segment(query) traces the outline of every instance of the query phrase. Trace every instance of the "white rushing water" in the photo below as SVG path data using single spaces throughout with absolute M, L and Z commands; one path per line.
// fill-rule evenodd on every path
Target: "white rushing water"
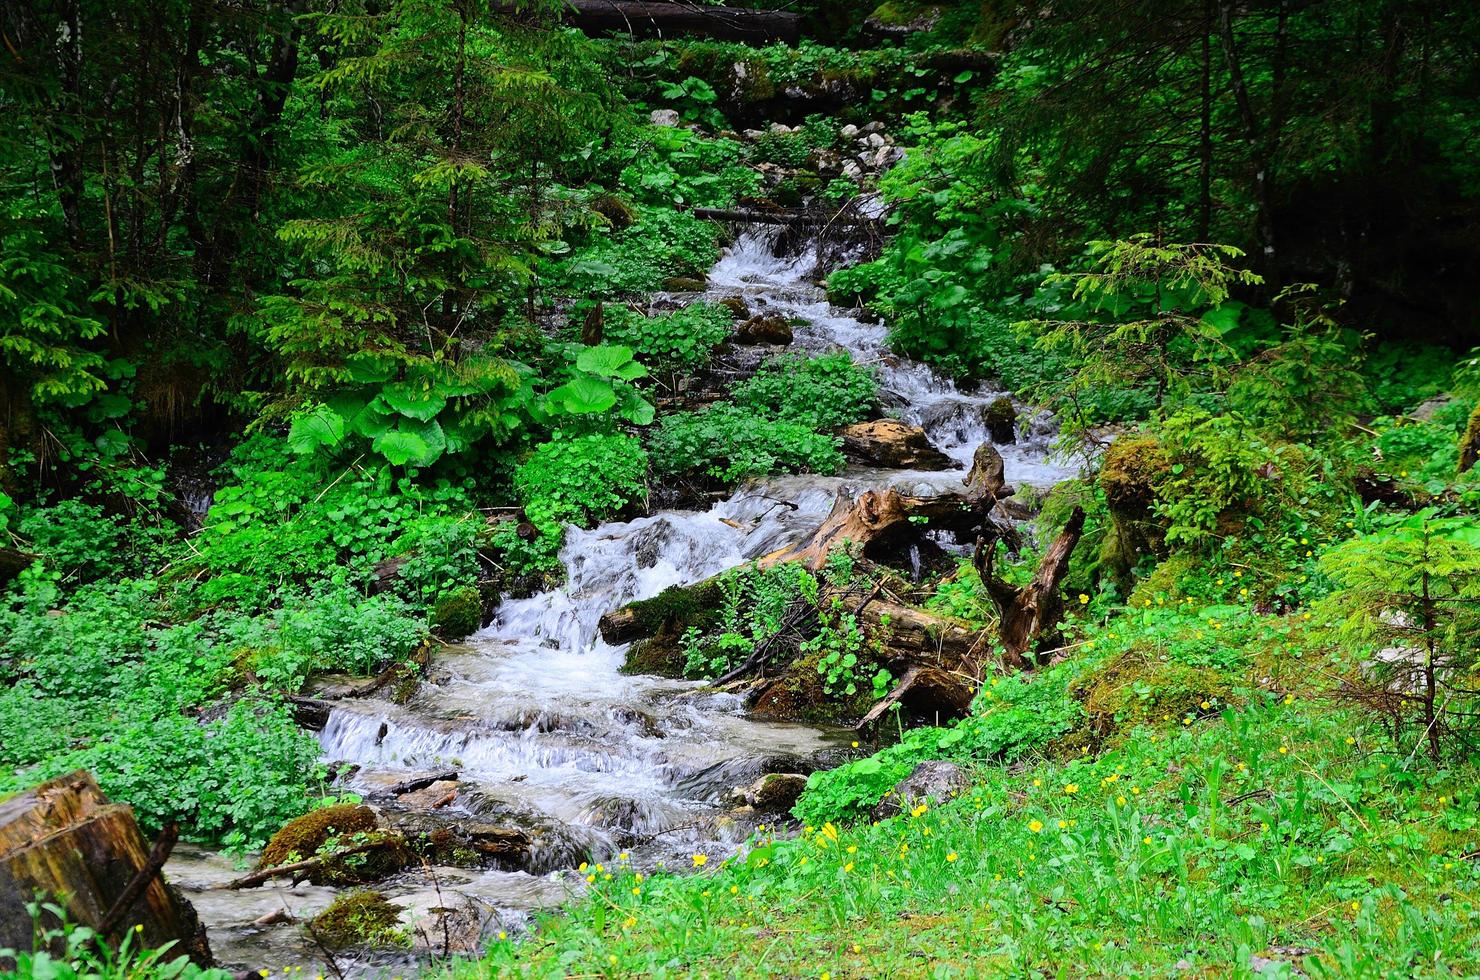
M 747 719 L 740 698 L 705 691 L 699 683 L 621 674 L 624 651 L 604 642 L 596 626 L 601 614 L 674 585 L 693 583 L 805 537 L 825 518 L 839 490 L 891 485 L 923 490 L 958 484 L 977 446 L 988 438 L 982 412 L 1001 392 L 963 392 L 925 367 L 888 354 L 885 328 L 831 307 L 812 279 L 813 259 L 772 257 L 773 233 L 762 229 L 743 235 L 711 272 L 711 296 L 742 296 L 754 313 L 779 313 L 798 323 L 795 346 L 811 351 L 845 348 L 860 362 L 877 365 L 887 398 L 905 421 L 923 426 L 934 443 L 962 467 L 942 473 L 855 470 L 838 477 L 786 476 L 742 488 L 707 512 L 672 511 L 568 533 L 561 555 L 569 577 L 562 588 L 503 604 L 494 623 L 460 648 L 438 654 L 429 682 L 405 705 L 373 699 L 340 702 L 320 737 L 325 761 L 358 766 L 343 787 L 368 794 L 413 774 L 447 768 L 458 770 L 464 788 L 448 811 L 452 816 L 518 823 L 544 831 L 533 873 L 457 871 L 457 888 L 499 910 L 489 922 L 513 923 L 520 910 L 551 902 L 565 891 L 542 874 L 592 855 L 596 861 L 627 848 L 645 865 L 686 857 L 697 850 L 726 854 L 752 829 L 729 818 L 721 794 L 768 771 L 798 767 L 846 737 L 801 725 Z M 1034 416 L 1014 445 L 1000 446 L 1010 482 L 1045 487 L 1074 474 L 1044 459 L 1052 429 L 1046 417 Z M 392 897 L 427 886 L 413 879 L 386 889 Z M 246 958 L 252 942 L 238 933 L 232 952 Z M 313 889 L 299 904 L 324 904 Z M 204 918 L 230 915 L 207 907 Z

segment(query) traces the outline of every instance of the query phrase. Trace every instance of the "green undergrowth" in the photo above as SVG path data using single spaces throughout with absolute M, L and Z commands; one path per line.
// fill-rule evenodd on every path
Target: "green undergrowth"
M 454 965 L 451 976 L 564 975 L 972 976 L 977 975 L 1172 976 L 1182 972 L 1243 973 L 1267 958 L 1269 976 L 1464 976 L 1480 969 L 1473 933 L 1480 920 L 1480 875 L 1471 853 L 1480 816 L 1473 764 L 1460 759 L 1434 768 L 1415 757 L 1411 737 L 1397 742 L 1371 716 L 1336 696 L 1342 653 L 1313 639 L 1301 615 L 1273 621 L 1239 608 L 1184 604 L 1121 612 L 1086 631 L 1082 654 L 1037 676 L 1005 678 L 986 687 L 972 717 L 952 728 L 911 731 L 900 744 L 813 779 L 798 808 L 798 832 L 760 832 L 745 853 L 716 867 L 704 859 L 695 874 L 642 877 L 621 866 L 559 915 L 542 918 L 528 939 L 495 942 L 481 961 Z M 1111 665 L 1135 649 L 1160 660 L 1147 676 L 1155 682 L 1187 668 L 1222 677 L 1221 687 L 1196 690 L 1197 702 L 1138 702 L 1137 690 L 1107 705 L 1083 695 L 1114 676 Z M 954 798 L 926 805 L 906 800 L 901 815 L 877 822 L 846 819 L 877 799 L 920 758 L 949 758 L 967 767 L 974 784 Z

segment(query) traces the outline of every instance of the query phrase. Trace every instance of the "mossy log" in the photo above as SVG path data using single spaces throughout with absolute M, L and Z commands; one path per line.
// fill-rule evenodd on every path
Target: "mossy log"
M 800 15 L 792 12 L 748 9 L 673 2 L 651 2 L 647 0 L 562 0 L 555 10 L 564 23 L 588 34 L 630 34 L 636 37 L 694 35 L 720 40 L 753 43 L 782 42 L 795 45 L 800 37 Z M 496 12 L 521 15 L 529 8 L 505 3 L 493 6 Z
M 150 948 L 176 942 L 175 951 L 203 966 L 211 964 L 209 945 L 192 905 L 167 884 L 159 870 L 174 839 L 167 834 L 162 845 L 151 851 L 138 828 L 131 806 L 111 803 L 88 772 L 79 771 L 47 781 L 0 804 L 0 948 L 31 949 L 34 923 L 24 907 L 40 893 L 63 908 L 70 922 L 98 930 L 106 941 L 117 941 L 126 931 L 138 928 L 142 943 Z

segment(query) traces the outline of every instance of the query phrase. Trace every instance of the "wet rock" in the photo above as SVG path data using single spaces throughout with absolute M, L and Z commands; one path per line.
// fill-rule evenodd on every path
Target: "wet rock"
M 900 813 L 905 806 L 926 802 L 937 802 L 946 800 L 970 787 L 970 781 L 963 770 L 955 764 L 939 760 L 921 761 L 910 774 L 894 786 L 892 792 L 878 803 L 871 813 L 872 819 L 881 820 Z
M 729 310 L 737 320 L 748 320 L 751 315 L 749 307 L 743 298 L 738 296 L 729 296 L 719 301 L 719 305 Z
M 806 787 L 808 779 L 805 775 L 794 773 L 774 773 L 762 777 L 744 791 L 747 804 L 762 813 L 785 813 L 790 811 Z
M 677 110 L 671 109 L 655 109 L 650 113 L 649 122 L 654 126 L 677 127 L 680 123 L 680 116 Z
M 744 345 L 774 344 L 779 345 L 789 345 L 793 340 L 793 331 L 785 317 L 778 314 L 752 316 L 738 327 L 734 336 L 735 342 Z
M 1017 411 L 1012 401 L 1007 395 L 996 399 L 988 405 L 983 417 L 991 440 L 994 444 L 1012 444 L 1016 441 L 1015 432 Z
M 489 905 L 465 894 L 435 889 L 397 897 L 403 908 L 399 918 L 401 930 L 411 938 L 413 950 L 438 956 L 476 954 L 482 951 L 482 939 L 489 925 L 498 921 L 497 911 Z
M 706 279 L 695 277 L 671 277 L 663 281 L 663 290 L 669 292 L 701 292 L 707 289 L 708 284 Z
M 847 139 L 852 139 L 857 137 L 859 133 L 859 126 L 852 124 L 848 124 L 839 131 L 841 137 Z
M 868 147 L 879 148 L 886 146 L 886 140 L 882 133 L 877 132 L 873 132 L 864 137 L 863 141 Z
M 369 806 L 342 804 L 314 811 L 289 822 L 270 839 L 257 864 L 258 872 L 318 857 L 330 840 L 346 840 L 354 837 L 356 847 L 371 846 L 351 856 L 342 858 L 329 854 L 310 866 L 292 873 L 316 885 L 362 883 L 380 880 L 404 868 L 411 857 L 400 834 L 381 829 L 376 813 Z
M 951 458 L 931 445 L 923 429 L 908 425 L 896 419 L 882 419 L 848 426 L 840 431 L 845 454 L 863 464 L 883 468 L 941 470 L 953 468 L 955 464 Z
M 402 907 L 393 904 L 382 894 L 372 891 L 361 891 L 339 897 L 309 923 L 309 930 L 316 942 L 331 950 L 341 950 L 360 947 L 392 947 L 402 945 L 401 919 Z
M 419 789 L 397 796 L 398 803 L 412 809 L 429 810 L 444 807 L 456 801 L 460 784 L 455 780 L 439 780 Z
M 857 180 L 863 175 L 863 167 L 856 160 L 845 160 L 842 164 L 842 175 L 850 179 Z
M 469 817 L 465 814 L 436 809 L 389 814 L 391 821 L 414 853 L 434 864 L 468 868 L 492 866 L 523 867 L 535 840 L 530 832 L 521 828 Z

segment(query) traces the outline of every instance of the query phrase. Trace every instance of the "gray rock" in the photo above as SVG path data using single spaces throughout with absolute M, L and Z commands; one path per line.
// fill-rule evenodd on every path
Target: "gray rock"
M 871 147 L 878 148 L 885 146 L 886 142 L 884 136 L 878 132 L 874 132 L 868 134 L 864 141 Z
M 792 128 L 782 123 L 776 122 L 772 122 L 769 127 L 770 134 L 783 135 L 793 132 Z
M 773 773 L 764 776 L 739 792 L 748 806 L 761 813 L 788 813 L 807 786 L 807 776 L 794 773 Z
M 962 769 L 953 763 L 937 760 L 927 760 L 918 764 L 912 772 L 895 786 L 890 794 L 874 807 L 872 814 L 873 820 L 881 820 L 900 813 L 906 805 L 944 801 L 970 787 L 970 780 Z
M 839 131 L 841 137 L 847 139 L 855 138 L 859 133 L 859 127 L 853 124 L 848 124 Z
M 680 117 L 677 110 L 669 109 L 655 109 L 650 114 L 650 123 L 657 126 L 676 127 L 680 125 Z

